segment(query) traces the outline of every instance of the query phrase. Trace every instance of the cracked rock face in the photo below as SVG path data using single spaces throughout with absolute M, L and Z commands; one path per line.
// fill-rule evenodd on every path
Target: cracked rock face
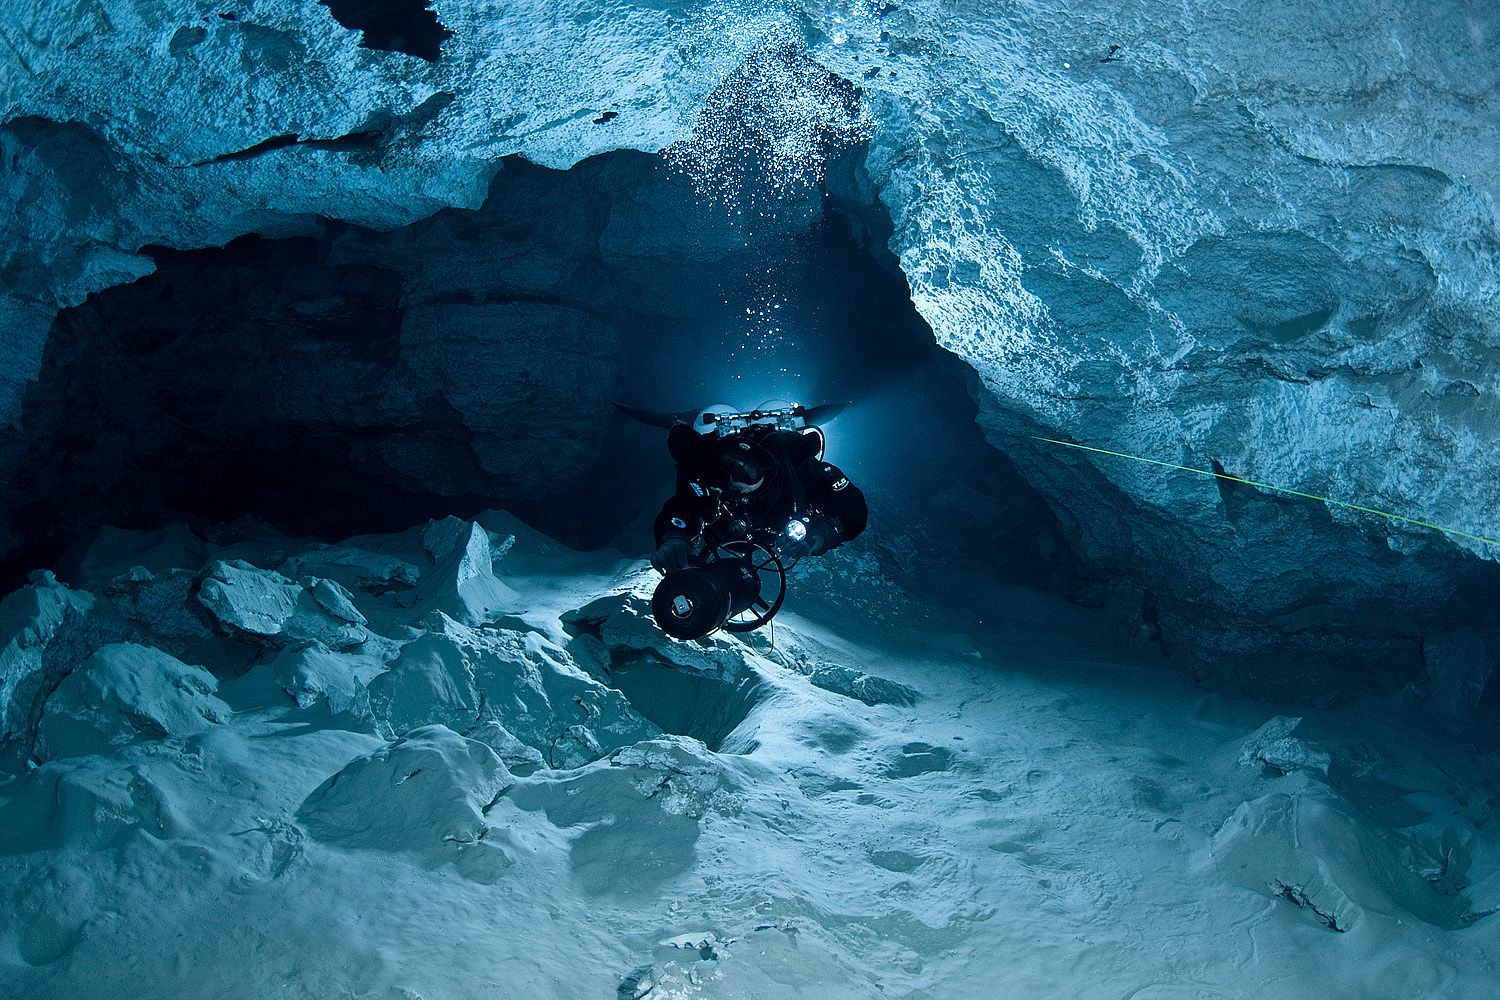
M 374 47 L 320 4 L 107 1 L 21 4 L 0 48 L 1 196 L 8 204 L 0 318 L 8 329 L 0 417 L 16 422 L 57 309 L 152 270 L 142 246 L 207 247 L 246 233 L 310 233 L 315 215 L 389 230 L 451 206 L 477 208 L 505 155 L 563 168 L 606 150 L 719 139 L 716 94 L 785 46 L 862 88 L 866 151 L 855 169 L 828 174 L 830 200 L 865 218 L 889 214 L 888 243 L 935 338 L 978 372 L 984 429 L 1050 503 L 1097 577 L 1134 581 L 1094 595 L 1177 642 L 1314 673 L 1331 657 L 1378 663 L 1391 680 L 1422 669 L 1422 634 L 1462 626 L 1494 586 L 1500 473 L 1495 427 L 1500 124 L 1483 110 L 1500 71 L 1492 53 L 1500 20 L 1489 8 L 1397 9 L 1356 0 L 1312 10 L 1284 3 L 1231 13 L 1213 4 L 1125 4 L 1086 12 L 1047 2 L 1014 16 L 932 0 L 875 5 L 478 3 L 439 0 L 432 7 L 448 32 L 434 59 Z M 400 331 L 428 374 L 442 370 L 447 403 L 489 427 L 504 419 L 510 388 L 449 379 L 475 327 L 515 319 L 516 304 L 437 302 Z M 1465 531 L 1467 536 L 1096 453 L 1062 452 L 1032 435 L 1077 442 L 1343 501 Z M 553 309 L 515 324 L 519 355 L 582 334 L 573 313 Z M 769 105 L 789 128 L 827 121 L 828 98 L 810 87 Z M 425 483 L 448 467 L 388 441 L 368 457 Z M 479 434 L 473 461 L 492 472 L 496 459 Z M 1492 658 L 1500 637 L 1485 632 L 1475 649 Z

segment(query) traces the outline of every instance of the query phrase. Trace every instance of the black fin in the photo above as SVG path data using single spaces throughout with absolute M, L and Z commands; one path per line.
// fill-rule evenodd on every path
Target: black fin
M 649 411 L 616 402 L 614 406 L 618 411 L 639 422 L 653 427 L 668 428 L 680 423 L 691 424 L 701 409 L 696 409 L 674 413 L 666 413 Z
M 851 403 L 837 403 L 823 404 L 808 408 L 803 415 L 806 424 L 810 426 L 816 426 L 830 421 L 842 412 Z

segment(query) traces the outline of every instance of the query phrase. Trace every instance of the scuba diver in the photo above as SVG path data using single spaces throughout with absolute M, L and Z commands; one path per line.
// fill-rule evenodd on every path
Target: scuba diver
M 653 614 L 662 630 L 679 639 L 699 638 L 719 629 L 744 633 L 769 622 L 785 599 L 786 572 L 802 558 L 822 554 L 858 536 L 867 525 L 866 497 L 839 468 L 823 460 L 824 436 L 816 421 L 832 418 L 844 406 L 788 407 L 737 412 L 723 404 L 693 414 L 691 424 L 676 415 L 666 441 L 676 465 L 676 492 L 665 502 L 653 525 L 656 547 L 650 562 L 665 575 L 653 597 Z M 639 419 L 666 417 L 621 407 Z

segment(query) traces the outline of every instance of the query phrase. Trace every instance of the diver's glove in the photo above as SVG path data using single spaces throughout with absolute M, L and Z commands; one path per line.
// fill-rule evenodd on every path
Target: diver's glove
M 666 539 L 660 544 L 651 557 L 651 565 L 662 573 L 684 570 L 689 566 L 690 548 L 687 540 L 679 536 L 674 536 Z
M 835 519 L 815 514 L 807 521 L 792 519 L 778 537 L 775 547 L 777 556 L 785 563 L 791 563 L 804 557 L 819 555 L 835 547 L 839 541 L 839 526 Z
M 777 538 L 775 544 L 775 554 L 784 563 L 792 563 L 813 551 L 813 541 L 807 523 L 797 519 L 789 521 Z

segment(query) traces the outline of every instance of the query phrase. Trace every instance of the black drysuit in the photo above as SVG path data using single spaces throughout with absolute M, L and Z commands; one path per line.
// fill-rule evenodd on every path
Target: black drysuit
M 670 430 L 667 445 L 677 465 L 676 493 L 664 504 L 653 525 L 658 550 L 671 539 L 681 539 L 696 550 L 716 539 L 700 539 L 715 517 L 720 495 L 736 517 L 741 517 L 753 527 L 780 530 L 793 518 L 806 522 L 805 554 L 817 555 L 857 536 L 866 527 L 868 510 L 864 495 L 837 467 L 819 459 L 823 435 L 815 429 L 796 431 L 756 427 L 723 438 L 699 434 L 683 423 Z M 765 478 L 761 486 L 744 496 L 733 489 L 721 460 L 726 451 L 742 448 L 747 441 Z

